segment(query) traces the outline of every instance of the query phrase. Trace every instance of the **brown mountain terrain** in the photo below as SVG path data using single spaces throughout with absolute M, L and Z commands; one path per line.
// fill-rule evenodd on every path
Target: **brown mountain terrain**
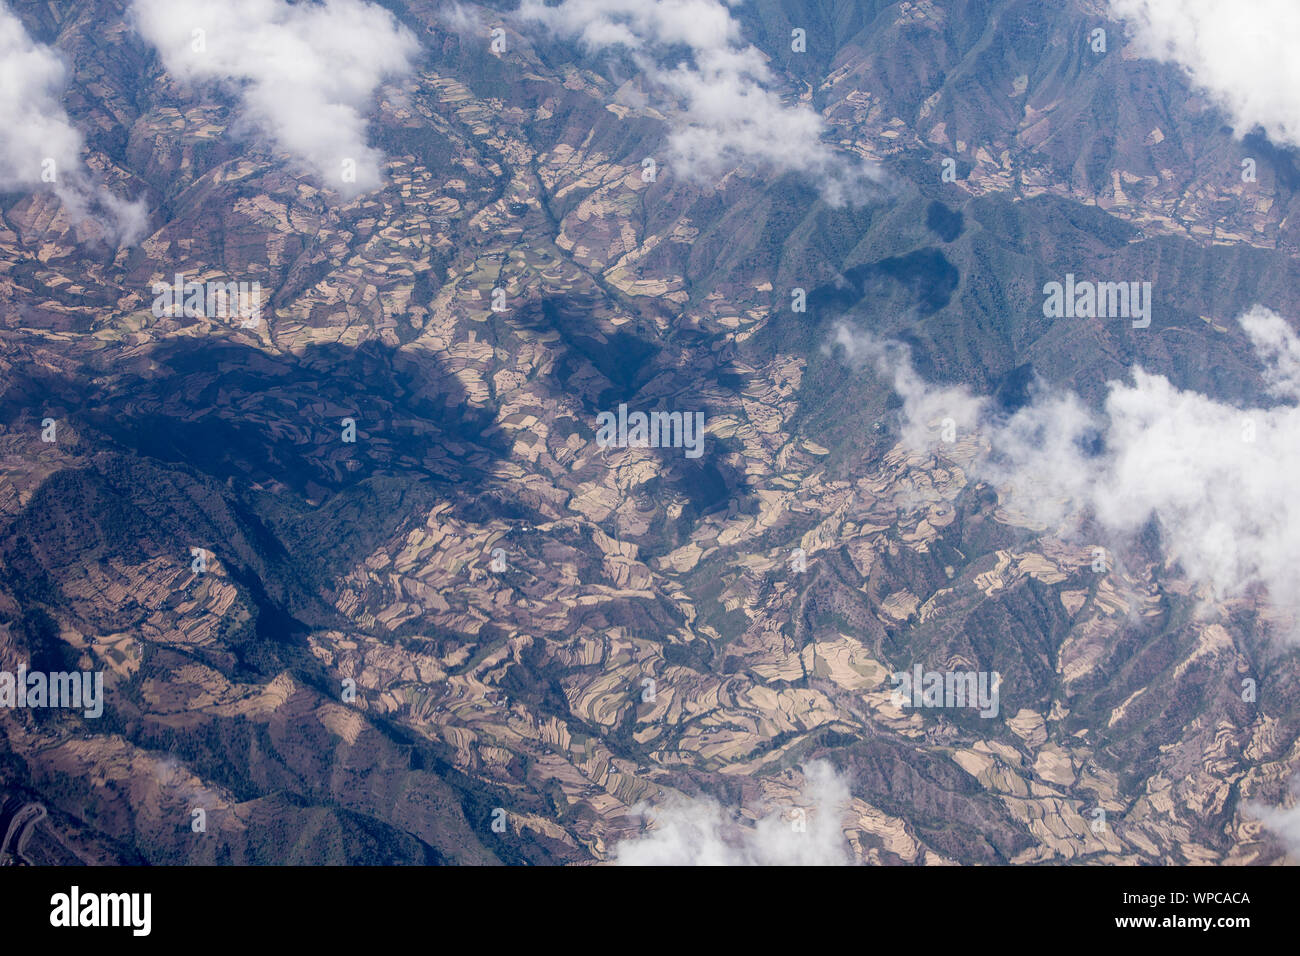
M 20 10 L 27 31 L 71 60 L 67 106 L 105 183 L 149 205 L 149 235 L 118 251 L 85 235 L 52 193 L 4 194 L 0 213 L 0 669 L 103 670 L 105 716 L 31 710 L 0 713 L 0 794 L 47 809 L 25 843 L 29 859 L 107 863 L 575 863 L 599 861 L 642 828 L 641 805 L 705 793 L 751 817 L 803 804 L 801 765 L 822 757 L 849 783 L 841 827 L 855 860 L 872 863 L 1271 863 L 1284 852 L 1244 806 L 1283 803 L 1300 761 L 1296 653 L 1266 636 L 1287 611 L 1251 596 L 1202 613 L 1204 597 L 1150 534 L 1095 571 L 1096 536 L 1068 537 L 1017 512 L 1002 490 L 972 477 L 977 433 L 922 454 L 903 441 L 894 389 L 825 348 L 840 320 L 908 344 L 925 378 L 1003 397 L 1028 375 L 1095 401 L 1134 363 L 1227 403 L 1255 400 L 1265 383 L 1235 317 L 1252 302 L 1298 316 L 1295 157 L 1259 138 L 1242 142 L 1175 69 L 1135 57 L 1100 5 L 994 0 L 971 3 L 755 3 L 735 13 L 790 97 L 813 105 L 841 150 L 880 164 L 886 175 L 872 202 L 833 208 L 800 176 L 740 167 L 716 184 L 678 177 L 667 159 L 647 183 L 642 159 L 665 155 L 665 121 L 622 67 L 472 4 L 472 16 L 506 25 L 506 55 L 424 2 L 385 3 L 423 43 L 416 74 L 378 96 L 369 136 L 385 158 L 383 187 L 345 201 L 239 127 L 230 97 L 174 81 L 110 0 Z M 1069 272 L 1155 281 L 1152 325 L 1043 317 L 1041 286 Z M 1001 674 L 1000 714 L 899 708 L 888 675 L 917 665 Z M 619 406 L 705 413 L 706 454 L 597 444 L 597 414 Z M 262 322 L 153 314 L 153 283 L 259 282 Z M 804 58 L 785 52 L 794 25 L 818 40 Z M 1089 30 L 1110 28 L 1110 52 L 1091 52 Z M 1244 156 L 1259 160 L 1258 182 L 1240 181 Z

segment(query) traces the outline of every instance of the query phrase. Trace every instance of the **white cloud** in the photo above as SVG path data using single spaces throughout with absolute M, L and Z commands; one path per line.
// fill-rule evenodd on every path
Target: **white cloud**
M 1273 394 L 1300 400 L 1300 340 L 1280 318 L 1269 310 L 1257 307 L 1242 316 L 1240 320 L 1265 366 L 1265 378 Z
M 1165 378 L 1134 367 L 1131 383 L 1111 381 L 1101 412 L 1093 413 L 1073 393 L 1042 391 L 1011 417 L 997 415 L 990 400 L 974 397 L 964 388 L 932 388 L 920 380 L 902 346 L 886 347 L 841 327 L 835 334 L 851 359 L 875 361 L 877 368 L 890 372 L 904 403 L 905 439 L 914 449 L 933 448 L 937 421 L 945 417 L 976 424 L 987 447 L 970 466 L 971 474 L 1004 490 L 1012 507 L 1050 525 L 1073 526 L 1087 517 L 1113 536 L 1133 535 L 1155 518 L 1166 550 L 1192 579 L 1210 588 L 1216 598 L 1238 596 L 1253 585 L 1264 585 L 1275 604 L 1293 604 L 1300 589 L 1300 500 L 1294 493 L 1295 476 L 1300 473 L 1300 409 L 1292 405 L 1239 409 L 1193 391 L 1180 390 Z M 1263 363 L 1274 393 L 1300 396 L 1300 339 L 1280 316 L 1256 306 L 1239 319 Z
M 436 12 L 437 19 L 454 32 L 460 35 L 471 35 L 486 32 L 476 9 L 468 7 L 456 2 L 442 4 Z
M 1294 56 L 1294 47 L 1300 36 L 1300 5 L 1291 0 L 1110 0 L 1112 15 L 1127 22 L 1133 33 L 1135 45 L 1140 55 L 1180 65 L 1198 87 L 1205 89 L 1231 117 L 1238 137 L 1259 124 L 1273 140 L 1300 146 L 1300 60 Z
M 53 160 L 57 171 L 71 171 L 79 165 L 83 138 L 71 124 L 59 100 L 66 81 L 65 69 L 58 55 L 48 47 L 37 44 L 29 37 L 20 21 L 7 7 L 0 7 L 0 136 L 0 188 L 10 190 L 38 185 L 42 182 L 43 162 Z
M 83 137 L 72 124 L 60 100 L 68 78 L 62 61 L 54 50 L 31 39 L 20 21 L 8 7 L 0 4 L 0 190 L 50 189 L 60 197 L 73 223 L 93 223 L 96 231 L 127 245 L 137 241 L 144 229 L 146 215 L 143 205 L 118 199 L 103 188 L 96 188 L 81 158 Z
M 157 48 L 166 70 L 179 79 L 196 82 L 213 81 L 240 92 L 244 117 L 278 147 L 292 154 L 326 184 L 348 197 L 379 187 L 382 154 L 367 144 L 365 115 L 382 80 L 410 73 L 419 43 L 386 9 L 360 0 L 326 0 L 322 3 L 288 3 L 283 0 L 133 0 L 132 9 L 139 32 Z
M 847 784 L 826 761 L 812 761 L 803 768 L 805 783 L 802 801 L 807 829 L 797 832 L 790 809 L 773 811 L 749 828 L 735 822 L 716 801 L 706 798 L 679 801 L 653 810 L 654 829 L 644 836 L 619 842 L 612 850 L 613 861 L 621 865 L 675 866 L 679 865 L 848 865 L 852 860 L 841 827 L 841 810 L 851 801 Z
M 894 390 L 903 401 L 903 439 L 910 447 L 919 448 L 926 447 L 933 425 L 951 417 L 955 427 L 964 430 L 974 427 L 985 410 L 986 400 L 973 396 L 964 386 L 937 387 L 925 382 L 915 370 L 906 347 L 900 343 L 881 340 L 870 334 L 839 323 L 830 344 L 826 346 L 827 353 L 834 347 L 842 348 L 846 359 L 855 366 L 873 365 L 877 374 L 891 380 Z
M 1292 856 L 1300 857 L 1300 802 L 1290 808 L 1276 808 L 1253 802 L 1243 805 L 1242 809 L 1245 814 L 1258 820 L 1281 839 Z
M 539 0 L 523 0 L 517 15 L 526 22 L 538 22 L 557 35 L 580 41 L 588 50 L 626 48 L 652 88 L 655 108 L 670 117 L 669 157 L 678 175 L 699 181 L 713 180 L 744 164 L 778 174 L 800 172 L 813 176 L 827 201 L 836 205 L 864 200 L 881 177 L 879 169 L 852 154 L 840 153 L 821 140 L 827 128 L 821 116 L 805 104 L 787 105 L 773 88 L 774 77 L 759 49 L 742 43 L 740 26 L 721 0 L 566 0 L 552 7 Z M 691 59 L 670 67 L 661 62 L 675 48 L 685 48 Z

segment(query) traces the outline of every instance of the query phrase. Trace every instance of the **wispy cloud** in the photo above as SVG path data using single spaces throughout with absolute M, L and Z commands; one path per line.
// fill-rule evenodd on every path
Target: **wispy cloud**
M 740 27 L 725 4 L 716 0 L 566 0 L 552 7 L 539 0 L 523 0 L 517 15 L 523 22 L 540 24 L 558 36 L 579 41 L 588 50 L 625 49 L 644 76 L 656 110 L 670 117 L 669 156 L 675 173 L 696 181 L 711 181 L 740 166 L 752 166 L 765 173 L 803 172 L 814 178 L 827 202 L 837 205 L 865 200 L 881 177 L 879 169 L 856 156 L 838 151 L 822 140 L 827 128 L 821 116 L 805 104 L 788 105 L 774 88 L 775 79 L 759 49 L 742 41 Z M 689 55 L 666 66 L 670 59 L 682 51 Z
M 60 100 L 67 81 L 66 68 L 56 51 L 33 40 L 8 6 L 0 5 L 0 190 L 50 189 L 62 200 L 72 223 L 93 223 L 97 234 L 123 244 L 133 244 L 144 231 L 146 215 L 143 205 L 121 200 L 96 183 L 82 161 L 83 137 L 72 124 Z
M 1181 66 L 1197 86 L 1207 91 L 1229 114 L 1239 137 L 1259 125 L 1276 141 L 1300 146 L 1300 63 L 1294 55 L 1294 43 L 1300 35 L 1300 6 L 1290 0 L 1110 0 L 1111 14 L 1129 24 L 1139 54 Z
M 1041 389 L 1030 403 L 1010 416 L 999 416 L 989 400 L 971 395 L 967 389 L 930 387 L 914 372 L 906 350 L 841 326 L 835 337 L 849 359 L 888 372 L 904 401 L 905 439 L 916 449 L 934 448 L 941 419 L 951 417 L 962 428 L 976 427 L 986 446 L 970 467 L 973 476 L 1002 488 L 1016 509 L 1052 526 L 1072 526 L 1087 518 L 1115 536 L 1133 535 L 1154 518 L 1166 549 L 1192 579 L 1210 588 L 1216 597 L 1238 596 L 1253 585 L 1264 585 L 1275 603 L 1291 603 L 1300 591 L 1300 503 L 1293 494 L 1294 476 L 1300 472 L 1300 409 L 1293 405 L 1240 409 L 1193 391 L 1179 390 L 1167 378 L 1133 367 L 1130 382 L 1112 381 L 1101 410 L 1094 413 L 1072 392 Z M 1257 306 L 1239 318 L 1277 395 L 1300 396 L 1300 338 L 1279 315 Z
M 801 799 L 806 829 L 796 828 L 791 809 L 774 810 L 751 826 L 741 825 L 714 800 L 706 798 L 679 801 L 649 810 L 643 807 L 636 808 L 653 817 L 654 829 L 644 836 L 620 842 L 612 851 L 613 860 L 620 865 L 848 865 L 852 860 L 841 827 L 841 813 L 851 799 L 847 784 L 826 761 L 812 761 L 803 768 L 805 783 Z
M 1243 804 L 1242 810 L 1248 816 L 1257 820 L 1280 838 L 1292 856 L 1300 857 L 1300 802 L 1291 808 L 1271 807 L 1255 802 Z
M 483 35 L 484 21 L 479 14 L 479 9 L 450 0 L 439 7 L 435 13 L 436 18 L 441 25 L 462 36 Z
M 872 366 L 878 375 L 891 381 L 894 391 L 903 401 L 904 440 L 911 447 L 920 448 L 926 446 L 931 436 L 931 423 L 951 417 L 956 427 L 967 429 L 974 427 L 985 410 L 986 400 L 974 396 L 965 386 L 943 387 L 925 382 L 914 368 L 907 347 L 899 343 L 882 340 L 871 334 L 857 330 L 845 324 L 838 324 L 826 349 L 827 353 L 838 348 L 849 363 L 858 366 Z
M 322 3 L 289 3 L 284 0 L 133 0 L 132 9 L 139 32 L 157 49 L 167 71 L 179 79 L 194 82 L 212 81 L 239 92 L 244 118 L 277 147 L 293 155 L 326 184 L 348 198 L 381 185 L 381 153 L 368 145 L 365 115 L 382 80 L 410 73 L 418 47 L 415 37 L 384 8 L 358 0 L 326 0 Z

